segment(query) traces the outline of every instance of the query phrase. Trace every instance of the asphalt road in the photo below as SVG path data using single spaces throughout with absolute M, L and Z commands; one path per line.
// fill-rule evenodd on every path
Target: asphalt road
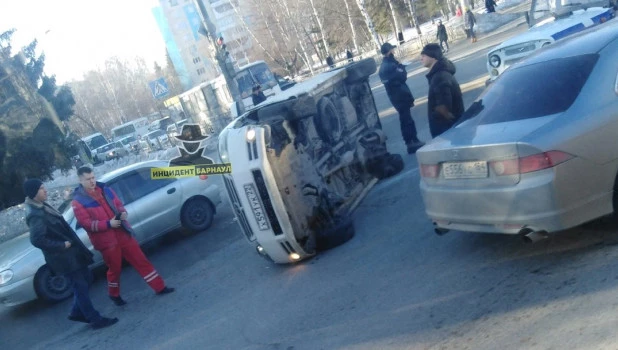
M 103 274 L 96 282 L 91 292 L 95 304 L 104 315 L 120 317 L 120 322 L 111 328 L 95 331 L 65 319 L 71 301 L 49 306 L 37 301 L 12 309 L 0 308 L 0 346 L 4 349 L 271 349 L 275 350 L 324 349 L 616 349 L 618 344 L 615 333 L 618 279 L 618 234 L 615 226 L 608 223 L 596 223 L 556 235 L 534 245 L 527 245 L 515 237 L 452 232 L 444 236 L 436 236 L 425 214 L 418 188 L 419 177 L 415 155 L 404 154 L 406 167 L 402 173 L 377 184 L 355 212 L 356 237 L 343 245 L 297 265 L 285 266 L 274 265 L 259 257 L 243 237 L 228 204 L 219 206 L 213 227 L 206 232 L 186 237 L 172 234 L 148 246 L 146 252 L 169 285 L 178 288 L 174 294 L 156 297 L 131 267 L 123 270 L 122 293 L 129 305 L 115 308 L 107 298 Z M 458 43 L 449 54 L 458 66 L 457 78 L 464 85 L 466 106 L 482 91 L 485 74 L 485 48 L 477 52 L 466 43 Z M 409 83 L 418 102 L 413 112 L 422 139 L 429 139 L 426 117 L 426 81 L 417 61 L 409 65 Z M 403 154 L 404 148 L 398 129 L 398 122 L 379 83 L 372 77 L 372 83 L 391 151 Z M 489 44 L 480 39 L 478 49 Z

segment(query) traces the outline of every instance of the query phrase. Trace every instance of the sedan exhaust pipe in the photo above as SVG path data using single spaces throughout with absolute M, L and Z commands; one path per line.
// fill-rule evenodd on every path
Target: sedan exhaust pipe
M 523 228 L 519 233 L 525 243 L 535 243 L 544 239 L 548 238 L 548 234 L 544 231 L 536 231 L 529 228 Z

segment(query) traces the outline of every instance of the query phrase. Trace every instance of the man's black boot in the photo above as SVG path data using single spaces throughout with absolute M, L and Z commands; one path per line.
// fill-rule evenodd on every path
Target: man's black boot
M 102 317 L 101 319 L 91 323 L 91 327 L 94 329 L 99 329 L 107 327 L 112 325 L 118 322 L 118 318 L 112 318 Z
M 123 300 L 121 296 L 116 296 L 118 297 L 112 296 L 110 296 L 110 298 L 114 303 L 114 304 L 118 306 L 122 306 L 126 304 L 126 301 Z
M 425 143 L 420 141 L 421 140 L 414 140 L 407 143 L 407 150 L 408 154 L 412 154 L 425 145 Z

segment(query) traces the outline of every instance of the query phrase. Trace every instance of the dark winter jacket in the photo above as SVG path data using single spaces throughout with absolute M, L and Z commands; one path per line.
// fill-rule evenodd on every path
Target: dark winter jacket
M 252 94 L 252 101 L 254 106 L 255 106 L 262 102 L 266 100 L 267 98 L 263 92 L 261 91 L 257 94 Z
M 473 28 L 476 23 L 476 20 L 474 15 L 471 10 L 467 9 L 469 10 L 464 14 L 464 27 L 468 29 L 469 29 Z
M 401 64 L 391 55 L 390 56 L 384 57 L 379 70 L 379 76 L 384 86 L 390 101 L 396 109 L 411 108 L 414 104 L 414 98 L 406 82 L 407 78 L 407 73 L 405 67 Z
M 435 137 L 442 133 L 452 126 L 460 118 L 464 111 L 464 106 L 462 94 L 459 84 L 454 76 L 456 69 L 453 63 L 446 58 L 442 58 L 436 62 L 430 71 L 426 76 L 429 84 L 428 99 L 428 113 L 430 130 L 433 137 Z M 454 120 L 449 120 L 439 111 L 445 108 L 454 116 Z
M 448 41 L 448 36 L 445 25 L 443 24 L 439 24 L 437 28 L 437 39 L 441 41 Z
M 117 234 L 126 234 L 135 235 L 128 221 L 123 220 L 120 228 L 112 228 L 110 224 L 110 220 L 114 219 L 115 215 L 126 211 L 122 203 L 113 190 L 102 183 L 97 182 L 98 191 L 102 191 L 103 196 L 108 208 L 104 208 L 96 199 L 89 195 L 81 185 L 75 189 L 72 204 L 75 216 L 78 222 L 86 231 L 95 249 L 101 251 L 118 244 Z
M 47 265 L 54 274 L 63 275 L 83 268 L 93 263 L 93 255 L 65 220 L 62 215 L 47 203 L 38 203 L 26 197 L 26 221 L 30 231 L 30 240 L 32 245 L 40 249 L 43 253 Z M 64 247 L 67 241 L 72 245 L 68 248 Z
M 496 0 L 485 0 L 485 4 L 487 12 L 490 13 L 495 12 L 495 6 L 497 5 L 495 1 Z

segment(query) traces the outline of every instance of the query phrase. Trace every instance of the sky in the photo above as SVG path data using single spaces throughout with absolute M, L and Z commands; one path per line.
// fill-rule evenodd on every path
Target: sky
M 59 84 L 73 80 L 79 80 L 85 72 L 100 67 L 107 58 L 115 56 L 131 60 L 137 56 L 143 57 L 151 68 L 157 60 L 162 67 L 165 63 L 165 44 L 152 13 L 152 8 L 159 5 L 158 0 L 0 0 L 0 33 L 12 28 L 18 29 L 13 36 L 13 53 L 36 38 L 40 41 L 37 47 L 45 52 L 45 75 L 55 75 Z

